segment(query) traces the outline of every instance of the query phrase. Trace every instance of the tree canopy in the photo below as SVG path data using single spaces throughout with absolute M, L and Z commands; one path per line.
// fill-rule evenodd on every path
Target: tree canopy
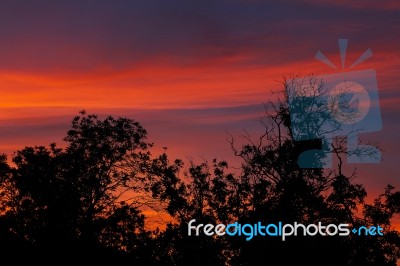
M 321 143 L 314 141 L 299 141 L 294 138 L 288 103 L 288 94 L 284 92 L 283 100 L 266 104 L 265 133 L 255 142 L 249 137 L 246 144 L 238 147 L 233 137 L 229 140 L 233 151 L 242 161 L 241 171 L 232 171 L 227 162 L 215 159 L 198 164 L 169 159 L 167 151 L 157 156 L 152 154 L 146 131 L 140 123 L 130 118 L 99 117 L 84 111 L 74 118 L 64 139 L 65 145 L 61 149 L 57 145 L 26 147 L 17 151 L 9 160 L 5 154 L 0 157 L 0 253 L 2 258 L 21 263 L 41 262 L 63 264 L 77 263 L 83 260 L 91 264 L 118 263 L 133 263 L 137 265 L 287 265 L 294 264 L 317 265 L 395 265 L 400 255 L 400 234 L 391 225 L 391 218 L 400 212 L 400 192 L 389 185 L 373 203 L 366 203 L 367 192 L 363 185 L 355 183 L 356 174 L 344 175 L 340 164 L 331 171 L 320 167 L 300 168 L 298 162 L 299 154 Z M 188 236 L 188 222 L 194 218 L 198 223 L 227 224 L 232 222 L 253 223 L 287 222 L 336 224 L 347 223 L 356 226 L 380 225 L 384 229 L 384 236 L 306 237 L 300 236 L 284 241 L 278 238 L 256 237 L 249 241 L 242 237 L 230 237 Z M 146 227 L 145 207 L 169 217 L 163 228 Z M 340 160 L 342 142 L 335 142 L 332 150 Z M 285 80 L 284 86 L 290 86 L 290 80 Z

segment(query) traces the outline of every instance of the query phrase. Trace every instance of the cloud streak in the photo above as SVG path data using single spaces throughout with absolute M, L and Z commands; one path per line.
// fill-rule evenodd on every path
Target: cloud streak
M 341 66 L 337 38 L 349 38 L 347 62 L 352 63 L 369 47 L 375 55 L 353 70 L 376 69 L 384 126 L 383 132 L 377 133 L 387 150 L 382 167 L 362 166 L 371 186 L 379 186 L 385 181 L 400 185 L 392 176 L 396 176 L 396 137 L 399 130 L 396 126 L 400 112 L 399 78 L 400 16 L 397 1 L 378 2 L 374 1 L 362 1 L 363 8 L 359 7 L 360 1 L 318 1 L 314 0 L 294 1 L 216 1 L 150 0 L 128 1 L 62 1 L 18 2 L 2 1 L 0 13 L 0 148 L 7 153 L 26 145 L 47 144 L 53 141 L 60 141 L 68 128 L 70 119 L 82 109 L 101 114 L 113 114 L 136 118 L 148 128 L 150 135 L 159 146 L 168 146 L 175 157 L 206 155 L 212 157 L 231 158 L 232 154 L 226 141 L 226 130 L 238 135 L 245 128 L 256 136 L 263 130 L 256 121 L 263 113 L 262 103 L 277 96 L 270 93 L 281 89 L 282 75 L 329 74 L 333 71 L 313 58 L 319 49 L 336 65 Z M 387 175 L 376 181 L 382 168 Z

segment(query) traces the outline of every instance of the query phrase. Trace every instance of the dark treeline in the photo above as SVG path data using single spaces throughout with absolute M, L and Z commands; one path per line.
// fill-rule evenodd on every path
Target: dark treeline
M 355 174 L 345 175 L 340 164 L 334 169 L 304 169 L 298 167 L 298 155 L 307 148 L 307 144 L 293 140 L 286 93 L 284 101 L 266 105 L 265 134 L 255 142 L 249 138 L 246 144 L 236 148 L 234 139 L 230 140 L 235 154 L 243 159 L 240 173 L 231 171 L 227 162 L 214 160 L 198 164 L 189 162 L 185 164 L 180 160 L 171 161 L 166 152 L 158 156 L 150 154 L 152 144 L 148 141 L 146 130 L 133 119 L 107 117 L 103 119 L 83 111 L 74 118 L 65 138 L 65 149 L 56 145 L 28 147 L 18 151 L 9 159 L 4 155 L 0 157 L 0 248 L 1 260 L 21 264 L 82 265 L 116 265 L 120 263 L 131 265 L 395 265 L 400 255 L 400 234 L 391 227 L 391 218 L 400 212 L 400 193 L 390 186 L 382 187 L 382 194 L 371 205 L 365 202 L 367 193 L 363 186 L 355 183 Z M 255 237 L 249 242 L 242 236 L 230 237 L 188 236 L 188 222 L 196 218 L 196 223 L 227 224 L 232 222 L 249 223 L 315 223 L 334 224 L 347 223 L 354 227 L 364 225 L 380 225 L 384 230 L 384 236 L 340 236 L 288 237 L 285 242 L 278 237 Z M 162 230 L 146 227 L 143 207 L 171 218 Z M 338 158 L 346 153 L 340 149 L 334 149 Z

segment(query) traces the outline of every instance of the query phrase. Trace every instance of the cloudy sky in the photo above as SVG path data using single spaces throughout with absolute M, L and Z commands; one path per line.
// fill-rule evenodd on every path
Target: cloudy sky
M 150 138 L 159 147 L 167 146 L 173 157 L 234 159 L 226 138 L 228 132 L 238 136 L 245 129 L 256 138 L 263 131 L 258 121 L 263 115 L 263 103 L 275 97 L 271 92 L 281 90 L 282 76 L 315 74 L 320 75 L 369 69 L 376 70 L 384 130 L 369 135 L 383 147 L 383 160 L 380 164 L 358 165 L 359 181 L 367 186 L 372 195 L 379 193 L 388 182 L 400 188 L 397 166 L 399 160 L 400 70 L 400 1 L 333 0 L 267 1 L 249 0 L 189 1 L 185 0 L 89 1 L 10 1 L 1 1 L 0 19 L 0 151 L 9 154 L 25 146 L 61 142 L 72 118 L 79 110 L 86 109 L 89 113 L 121 115 L 137 119 L 148 129 Z M 341 67 L 338 42 L 342 38 L 349 39 L 345 67 Z M 323 52 L 338 68 L 333 69 L 314 59 L 317 51 Z M 374 56 L 350 70 L 349 67 L 369 47 Z

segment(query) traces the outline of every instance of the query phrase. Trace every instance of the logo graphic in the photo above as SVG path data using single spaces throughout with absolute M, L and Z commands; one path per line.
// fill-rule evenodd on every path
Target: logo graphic
M 380 150 L 371 145 L 361 145 L 359 139 L 359 134 L 378 131 L 382 130 L 382 123 L 379 102 L 376 74 L 374 70 L 363 70 L 359 71 L 343 72 L 307 78 L 297 78 L 287 89 L 293 137 L 295 141 L 303 142 L 318 140 L 318 147 L 310 147 L 299 155 L 298 161 L 300 168 L 327 168 L 332 167 L 333 154 L 335 147 L 332 140 L 336 137 L 346 137 L 346 143 L 347 163 L 379 163 L 381 159 Z M 345 59 L 348 39 L 339 39 L 339 47 L 343 69 L 345 65 Z M 350 69 L 361 63 L 372 56 L 372 51 L 368 48 L 350 67 Z M 316 59 L 335 69 L 335 65 L 319 50 L 316 55 Z
M 197 221 L 193 218 L 188 224 L 188 237 L 193 235 L 196 236 L 203 234 L 210 237 L 227 235 L 228 236 L 244 236 L 247 242 L 256 236 L 269 237 L 280 237 L 283 242 L 290 236 L 308 236 L 312 237 L 317 235 L 322 236 L 348 236 L 352 233 L 359 236 L 384 236 L 383 228 L 378 225 L 376 226 L 373 225 L 368 227 L 364 226 L 355 227 L 350 231 L 350 224 L 342 223 L 338 225 L 334 224 L 323 225 L 320 221 L 316 224 L 305 224 L 294 222 L 293 224 L 280 222 L 276 223 L 271 223 L 265 224 L 261 222 L 250 224 L 249 223 L 243 224 L 238 222 L 227 224 L 202 224 L 192 225 Z

